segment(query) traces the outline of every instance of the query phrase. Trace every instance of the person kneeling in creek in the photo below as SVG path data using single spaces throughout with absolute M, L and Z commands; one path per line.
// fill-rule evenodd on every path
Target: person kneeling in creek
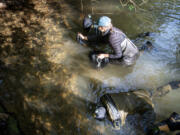
M 119 29 L 113 26 L 110 18 L 106 16 L 101 16 L 98 22 L 98 29 L 101 33 L 101 36 L 100 34 L 84 36 L 83 34 L 79 33 L 78 32 L 78 37 L 83 40 L 86 41 L 90 42 L 95 41 L 101 42 L 101 41 L 109 43 L 113 50 L 113 52 L 112 54 L 106 53 L 101 53 L 97 55 L 97 58 L 100 59 L 108 58 L 110 62 L 115 63 L 121 63 L 125 65 L 129 66 L 134 64 L 136 60 L 139 55 L 139 51 L 135 44 L 133 44 L 127 36 Z

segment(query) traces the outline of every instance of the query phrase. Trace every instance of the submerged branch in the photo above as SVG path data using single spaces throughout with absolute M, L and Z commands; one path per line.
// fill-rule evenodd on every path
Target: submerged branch
M 123 0 L 119 0 L 122 7 L 124 7 L 128 5 L 129 1 L 127 1 L 124 5 L 122 1 Z
M 147 3 L 148 1 L 149 0 L 144 1 L 146 0 L 142 0 L 142 3 L 139 4 L 139 6 L 143 6 L 142 5 Z
M 148 2 L 148 0 L 141 0 L 143 1 L 139 4 L 138 4 L 133 0 L 125 0 L 126 1 L 125 5 L 123 2 L 125 1 L 123 0 L 119 0 L 122 7 L 128 6 L 128 4 L 133 5 L 133 6 L 136 12 L 137 8 L 138 9 L 145 11 L 145 10 L 139 7 Z

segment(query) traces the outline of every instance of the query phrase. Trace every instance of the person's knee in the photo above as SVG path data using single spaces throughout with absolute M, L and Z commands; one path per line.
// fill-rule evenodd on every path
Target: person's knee
M 138 55 L 133 56 L 135 57 L 126 58 L 126 56 L 123 60 L 123 64 L 126 66 L 130 66 L 134 65 L 138 57 Z

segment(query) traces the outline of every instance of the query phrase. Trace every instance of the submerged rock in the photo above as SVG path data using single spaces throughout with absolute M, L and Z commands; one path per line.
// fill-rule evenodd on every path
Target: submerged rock
M 140 51 L 150 51 L 154 48 L 153 44 L 149 41 L 147 41 L 140 49 Z
M 138 34 L 138 37 L 143 38 L 148 37 L 146 36 L 150 36 L 150 32 L 144 32 L 146 33 L 142 33 Z
M 180 81 L 173 81 L 169 83 L 156 89 L 157 90 L 154 90 L 153 96 L 155 97 L 160 96 L 164 96 L 171 91 L 176 89 L 180 88 Z

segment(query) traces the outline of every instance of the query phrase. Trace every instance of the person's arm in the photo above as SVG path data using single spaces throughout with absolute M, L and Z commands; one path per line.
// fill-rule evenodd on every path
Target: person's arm
M 88 40 L 86 35 L 85 37 L 83 34 L 79 33 L 78 32 L 78 36 L 83 40 L 87 40 L 86 41 Z
M 108 58 L 109 56 L 109 54 L 100 54 L 99 53 L 98 58 L 103 59 L 104 58 Z
M 122 41 L 119 39 L 118 38 L 118 37 L 113 35 L 113 36 L 110 37 L 109 41 L 114 51 L 114 54 L 109 54 L 109 58 L 113 59 L 117 59 L 122 57 L 122 52 L 121 45 Z
M 90 41 L 88 42 L 99 41 L 101 38 L 101 36 L 97 35 L 92 35 L 84 36 L 83 34 L 79 33 L 78 32 L 78 36 L 83 40 Z
M 88 35 L 87 38 L 87 40 L 91 42 L 96 41 L 98 40 L 98 36 L 96 35 Z

